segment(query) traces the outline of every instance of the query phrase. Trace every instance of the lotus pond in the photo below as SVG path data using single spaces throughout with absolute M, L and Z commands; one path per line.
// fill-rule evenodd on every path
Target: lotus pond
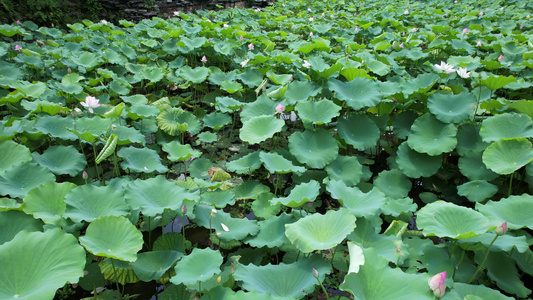
M 533 38 L 532 1 L 342 1 L 278 2 L 263 10 L 231 9 L 217 12 L 177 13 L 170 19 L 155 18 L 138 23 L 84 22 L 68 25 L 68 30 L 37 26 L 29 20 L 0 25 L 0 283 L 0 299 L 377 299 L 503 299 L 528 298 L 532 289 L 533 169 Z

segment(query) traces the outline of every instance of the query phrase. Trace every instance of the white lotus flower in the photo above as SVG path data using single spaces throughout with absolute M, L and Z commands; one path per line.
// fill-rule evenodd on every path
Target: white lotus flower
M 436 69 L 437 69 L 441 72 L 443 72 L 447 74 L 451 74 L 455 72 L 457 70 L 453 69 L 453 66 L 442 61 L 440 65 L 436 64 L 434 65 Z
M 457 73 L 460 77 L 465 78 L 469 78 L 471 73 L 472 72 L 467 72 L 467 68 L 464 68 L 460 67 L 457 71 Z
M 304 60 L 303 67 L 308 68 L 312 67 L 311 66 L 311 64 L 306 60 Z
M 85 100 L 85 102 L 80 102 L 80 104 L 88 109 L 90 113 L 94 113 L 93 109 L 92 108 L 100 107 L 99 100 L 92 96 L 87 96 Z
M 240 63 L 243 68 L 246 66 L 250 59 L 247 59 L 245 60 Z

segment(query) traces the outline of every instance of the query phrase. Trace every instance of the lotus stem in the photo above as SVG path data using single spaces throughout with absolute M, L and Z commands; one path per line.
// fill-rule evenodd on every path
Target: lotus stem
M 151 218 L 152 217 L 148 216 L 148 243 L 147 247 L 150 251 L 151 249 Z
M 460 259 L 458 263 L 455 267 L 452 275 L 452 280 L 453 280 L 457 269 L 458 269 L 459 266 L 462 262 L 464 258 L 465 251 L 463 251 Z
M 94 142 L 92 144 L 93 148 L 94 160 L 95 171 L 100 182 L 104 182 L 102 181 L 102 177 L 101 179 L 100 176 L 98 169 L 98 164 L 96 162 L 97 155 L 96 150 L 96 146 Z M 103 183 L 104 185 L 106 184 L 104 183 Z
M 479 90 L 478 97 L 476 105 L 472 119 L 473 123 L 475 121 L 475 117 L 478 109 L 481 97 L 481 80 L 479 83 Z
M 468 282 L 469 285 L 475 278 L 478 273 L 483 267 L 487 259 L 490 252 L 490 250 L 494 242 L 495 242 L 499 235 L 497 233 L 496 235 L 490 244 L 486 252 L 486 254 L 483 261 L 482 262 L 478 267 L 476 270 L 476 271 L 473 276 L 472 276 Z
M 515 172 L 514 172 L 512 173 L 511 173 L 510 177 L 509 188 L 508 193 L 508 197 L 511 196 L 512 190 L 512 188 L 513 176 Z
M 110 258 L 112 265 L 113 269 L 113 273 L 115 277 L 116 288 L 119 293 L 120 293 L 120 298 L 118 299 L 122 299 L 122 294 L 119 287 L 116 273 L 116 269 L 113 258 Z

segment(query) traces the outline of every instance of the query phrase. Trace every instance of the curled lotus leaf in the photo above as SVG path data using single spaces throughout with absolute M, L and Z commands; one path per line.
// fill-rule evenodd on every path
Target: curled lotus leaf
M 186 131 L 194 135 L 200 132 L 201 128 L 201 123 L 196 116 L 191 113 L 180 108 L 168 108 L 160 113 L 156 118 L 158 127 L 169 135 L 176 136 Z

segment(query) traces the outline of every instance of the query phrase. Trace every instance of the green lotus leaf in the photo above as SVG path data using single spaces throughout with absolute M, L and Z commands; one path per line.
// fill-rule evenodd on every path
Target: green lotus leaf
M 9 211 L 0 211 L 0 225 L 2 229 L 0 233 L 0 245 L 1 245 L 13 239 L 17 234 L 23 230 L 28 231 L 43 231 L 43 225 L 41 221 L 35 219 L 31 216 L 26 214 L 23 212 L 15 210 L 11 210 Z
M 396 199 L 407 197 L 412 187 L 412 183 L 400 170 L 396 169 L 387 170 L 380 172 L 373 182 L 375 187 L 381 190 L 386 196 L 391 198 Z
M 84 221 L 90 222 L 104 216 L 122 216 L 130 214 L 130 208 L 126 203 L 124 199 L 124 192 L 122 189 L 118 190 L 110 186 L 81 185 L 72 189 L 66 194 L 65 199 L 67 206 L 63 217 L 68 218 L 77 223 Z
M 140 118 L 142 119 L 157 116 L 161 113 L 158 107 L 154 105 L 135 104 L 130 107 L 126 110 L 128 111 L 127 116 L 133 120 L 136 120 Z
M 189 168 L 190 175 L 195 178 L 204 179 L 210 179 L 209 173 L 209 169 L 214 166 L 213 165 L 213 164 L 209 159 L 205 158 L 198 158 L 200 159 L 195 159 L 191 164 Z
M 129 261 L 125 261 L 117 260 L 110 258 L 106 258 L 99 263 L 100 272 L 104 277 L 105 280 L 118 283 L 124 285 L 128 283 L 135 283 L 141 280 L 139 278 L 135 273 Z
M 70 59 L 75 63 L 80 66 L 84 67 L 85 69 L 90 70 L 94 67 L 99 64 L 100 60 L 100 58 L 94 53 L 82 51 L 81 54 L 71 56 Z
M 269 248 L 280 247 L 284 244 L 289 244 L 290 242 L 285 235 L 285 225 L 287 224 L 294 223 L 296 220 L 294 216 L 283 213 L 278 216 L 273 216 L 263 221 L 258 222 L 259 229 L 259 233 L 255 236 L 247 238 L 243 241 L 251 246 L 259 248 L 266 246 Z
M 348 240 L 354 243 L 363 249 L 363 250 L 374 249 L 377 255 L 386 259 L 390 262 L 397 263 L 398 261 L 398 256 L 396 249 L 395 242 L 401 241 L 401 237 L 392 235 L 379 234 L 378 232 L 381 228 L 376 228 L 380 224 L 373 225 L 371 220 L 364 218 L 358 218 L 356 224 L 356 229 L 348 236 Z M 406 248 L 405 244 L 403 248 Z
M 107 118 L 117 118 L 121 116 L 123 109 L 124 111 L 125 106 L 124 102 L 122 102 L 115 106 L 114 106 L 108 111 L 104 113 L 104 117 Z
M 524 283 L 520 280 L 520 276 L 513 259 L 508 256 L 507 253 L 501 252 L 493 252 L 491 251 L 486 262 L 487 274 L 490 279 L 496 282 L 496 285 L 502 290 L 510 294 L 518 296 L 520 298 L 526 298 L 532 291 L 524 286 Z M 485 256 L 483 252 L 483 255 L 476 255 L 475 258 L 476 263 L 481 264 Z
M 533 137 L 533 120 L 528 116 L 524 114 L 508 113 L 493 116 L 484 120 L 479 133 L 484 142 L 490 142 L 497 141 L 501 139 L 516 138 L 529 138 Z
M 441 156 L 430 156 L 424 153 L 420 153 L 413 150 L 409 147 L 407 142 L 403 142 L 398 148 L 396 159 L 399 169 L 407 176 L 412 178 L 427 177 L 434 175 L 439 169 L 441 165 L 442 161 Z
M 156 241 L 154 242 L 152 250 L 155 251 L 166 250 L 170 250 L 185 253 L 188 248 L 189 250 L 191 246 L 191 242 L 183 238 L 182 234 L 175 232 L 168 232 L 158 237 Z
M 40 155 L 36 152 L 32 153 L 34 161 L 47 168 L 56 175 L 67 174 L 71 176 L 75 176 L 81 172 L 86 167 L 87 163 L 83 154 L 79 153 L 77 149 L 72 146 L 60 146 L 51 146 Z
M 212 73 L 209 77 L 208 79 L 210 83 L 216 85 L 220 85 L 225 81 L 233 81 L 237 78 L 236 71 L 236 70 L 226 73 L 222 71 L 219 69 L 212 69 Z
M 474 180 L 465 183 L 461 185 L 457 186 L 458 195 L 466 197 L 469 201 L 476 202 L 480 202 L 493 196 L 497 193 L 498 187 L 484 180 Z
M 162 150 L 168 153 L 167 158 L 172 161 L 182 161 L 194 156 L 195 157 L 200 157 L 202 154 L 202 152 L 194 149 L 188 144 L 183 145 L 178 141 L 176 140 L 162 145 Z
M 207 115 L 203 118 L 204 125 L 213 129 L 218 130 L 222 129 L 225 126 L 231 124 L 232 120 L 230 115 L 223 113 L 214 112 Z
M 37 119 L 37 123 L 35 124 L 35 128 L 44 134 L 49 134 L 50 136 L 60 138 L 64 140 L 74 140 L 78 139 L 77 135 L 67 129 L 70 128 L 74 128 L 74 119 L 70 117 L 62 117 L 58 115 L 53 116 L 42 116 Z
M 529 246 L 525 236 L 514 236 L 507 234 L 500 236 L 492 243 L 497 234 L 488 232 L 481 235 L 467 239 L 461 240 L 459 241 L 462 248 L 468 249 L 469 245 L 475 246 L 478 244 L 482 245 L 487 250 L 492 242 L 491 251 L 497 252 L 504 251 L 508 252 L 513 251 L 514 247 L 520 253 L 524 253 L 529 250 Z
M 216 108 L 222 112 L 232 112 L 241 108 L 245 103 L 240 102 L 234 99 L 235 98 L 225 97 L 216 97 Z
M 41 218 L 46 224 L 57 224 L 64 219 L 62 217 L 66 210 L 66 206 L 65 197 L 69 191 L 76 187 L 75 184 L 67 182 L 60 183 L 52 182 L 47 182 L 29 191 L 27 195 L 24 198 L 24 204 L 23 208 L 24 212 L 31 214 L 36 218 Z
M 31 154 L 30 150 L 26 147 L 15 142 L 11 140 L 8 140 L 0 142 L 0 153 L 3 153 L 0 157 L 0 175 L 5 171 L 19 164 L 26 162 L 31 161 Z
M 107 119 L 95 116 L 91 118 L 80 118 L 75 121 L 74 128 L 70 130 L 83 140 L 93 144 L 101 135 L 106 135 L 112 123 L 111 119 Z
M 419 116 L 417 113 L 411 110 L 407 110 L 402 112 L 396 116 L 393 122 L 393 131 L 395 135 L 399 138 L 404 139 L 408 137 L 411 132 L 411 127 L 414 122 Z
M 235 279 L 242 282 L 242 288 L 249 291 L 254 291 L 279 297 L 293 297 L 297 299 L 301 299 L 314 290 L 318 279 L 314 277 L 312 270 L 315 269 L 319 275 L 318 281 L 322 282 L 327 274 L 331 273 L 331 264 L 318 255 L 311 255 L 301 259 L 294 263 L 290 264 L 281 263 L 277 265 L 268 264 L 264 266 L 257 266 L 253 264 L 245 265 L 239 265 L 236 269 L 233 275 Z
M 86 291 L 94 291 L 96 288 L 105 286 L 106 283 L 104 275 L 101 272 L 98 262 L 93 262 L 88 264 L 85 268 L 84 272 L 84 276 L 79 280 L 79 286 Z
M 474 112 L 477 101 L 476 96 L 468 92 L 464 92 L 456 95 L 449 93 L 435 93 L 430 96 L 428 100 L 428 107 L 431 113 L 440 121 L 444 123 L 459 123 L 468 119 Z
M 378 188 L 374 188 L 367 193 L 363 193 L 358 187 L 348 187 L 341 181 L 331 180 L 328 184 L 326 189 L 334 199 L 338 199 L 340 203 L 357 217 L 370 217 L 378 214 L 379 210 L 385 204 L 386 196 Z
M 266 169 L 271 173 L 285 174 L 293 172 L 298 173 L 302 173 L 306 171 L 305 167 L 294 166 L 291 161 L 285 158 L 281 155 L 276 153 L 269 153 L 261 151 L 259 155 L 260 160 L 262 161 Z
M 289 105 L 293 105 L 299 103 L 299 102 L 308 100 L 310 97 L 314 97 L 321 91 L 321 87 L 311 81 L 292 81 L 288 86 L 287 90 L 284 95 L 284 99 L 286 100 Z M 329 105 L 327 106 L 330 110 L 334 108 Z M 331 102 L 327 100 L 323 101 Z M 309 109 L 312 111 L 314 109 Z
M 406 197 L 404 198 L 387 198 L 385 205 L 381 209 L 383 214 L 392 216 L 397 217 L 401 215 L 401 214 L 405 214 L 416 211 L 418 206 L 414 202 L 413 204 L 413 199 Z
M 226 81 L 228 80 L 221 82 L 220 88 L 225 91 L 231 94 L 235 93 L 239 91 L 243 92 L 243 86 L 239 82 L 233 81 Z
M 465 239 L 483 234 L 494 227 L 487 217 L 472 209 L 439 200 L 429 204 L 420 209 L 417 215 L 417 227 L 422 229 L 424 235 L 428 236 L 449 237 L 455 239 Z
M 256 235 L 260 229 L 257 225 L 257 221 L 253 220 L 233 218 L 227 213 L 221 210 L 216 210 L 216 213 L 213 213 L 213 207 L 205 205 L 196 205 L 194 209 L 194 213 L 196 217 L 196 221 L 197 225 L 207 228 L 215 229 L 218 238 L 224 241 L 241 240 L 250 235 Z M 224 228 L 221 224 L 224 224 Z
M 135 95 L 129 96 L 122 96 L 120 97 L 123 101 L 127 103 L 132 104 L 131 108 L 135 107 L 135 105 L 146 105 L 148 102 L 148 100 L 145 95 L 139 94 Z
M 161 112 L 156 118 L 158 126 L 165 132 L 170 135 L 176 136 L 183 132 L 187 131 L 194 135 L 200 132 L 201 128 L 201 123 L 196 116 L 191 113 L 180 108 L 170 108 Z
M 377 255 L 375 249 L 370 248 L 363 251 L 364 259 L 364 265 L 360 266 L 359 272 L 346 275 L 344 282 L 340 285 L 340 289 L 349 292 L 354 295 L 354 299 L 358 300 L 371 299 L 399 299 L 403 300 L 416 299 L 435 299 L 428 287 L 429 276 L 426 274 L 412 274 L 404 273 L 400 268 L 391 268 L 386 260 Z
M 12 86 L 26 95 L 26 97 L 33 98 L 37 99 L 37 98 L 41 97 L 42 94 L 45 93 L 48 88 L 46 84 L 42 82 L 36 82 L 38 83 L 25 84 L 21 83 L 17 83 Z
M 480 126 L 470 123 L 466 123 L 459 126 L 457 133 L 457 144 L 456 149 L 460 155 L 464 155 L 468 152 L 482 152 L 490 143 L 483 142 L 479 133 L 480 131 Z
M 142 234 L 127 218 L 120 216 L 105 216 L 91 222 L 87 228 L 84 236 L 79 237 L 80 244 L 84 246 L 89 252 L 97 256 L 101 256 L 125 261 L 134 262 L 137 258 L 137 252 L 142 249 L 143 241 Z
M 500 292 L 496 290 L 483 285 L 473 285 L 457 282 L 455 282 L 451 290 L 445 293 L 447 294 L 441 299 L 446 300 L 457 300 L 470 299 L 474 300 L 477 298 L 468 298 L 473 296 L 482 299 L 505 300 L 511 300 L 515 298 L 505 296 Z
M 340 180 L 344 182 L 347 186 L 352 186 L 356 184 L 360 181 L 363 174 L 362 166 L 357 158 L 353 156 L 341 156 L 339 155 L 334 161 L 325 167 L 329 178 L 332 180 Z
M 156 151 L 148 148 L 125 147 L 120 149 L 117 153 L 117 157 L 118 156 L 125 159 L 121 164 L 123 169 L 129 169 L 134 172 L 138 172 L 149 173 L 156 171 L 160 173 L 164 173 L 168 171 L 166 167 L 161 164 L 161 159 Z
M 244 122 L 249 120 L 252 118 L 260 116 L 272 115 L 276 112 L 275 108 L 278 103 L 269 98 L 264 94 L 260 95 L 254 102 L 245 104 L 240 115 L 241 121 Z
M 169 279 L 174 284 L 178 284 L 182 283 L 189 287 L 197 286 L 199 282 L 204 282 L 211 278 L 212 276 L 221 272 L 220 268 L 223 262 L 223 258 L 220 252 L 206 248 L 204 249 L 196 248 L 188 255 L 183 257 L 176 265 L 174 269 L 177 274 Z
M 164 76 L 165 74 L 164 69 L 156 67 L 151 67 L 153 68 L 148 68 L 144 69 L 141 71 L 141 75 L 143 78 L 148 80 L 153 83 L 160 81 Z
M 527 194 L 523 194 L 519 196 L 511 196 L 507 198 L 503 198 L 498 201 L 489 200 L 486 204 L 476 203 L 476 209 L 481 213 L 490 219 L 496 224 L 500 224 L 504 222 L 507 222 L 508 229 L 514 230 L 526 227 L 532 230 L 533 226 L 533 217 L 530 212 L 533 205 L 533 196 Z
M 181 76 L 184 79 L 193 83 L 200 83 L 206 80 L 206 79 L 209 74 L 209 69 L 205 67 L 190 68 L 189 66 L 182 66 L 176 73 L 177 76 Z
M 375 81 L 361 77 L 357 77 L 349 82 L 344 82 L 334 79 L 330 79 L 328 82 L 329 87 L 335 94 L 336 98 L 346 101 L 347 104 L 355 110 L 359 110 L 363 108 L 376 106 L 381 100 L 381 95 L 379 87 Z
M 480 79 L 481 83 L 491 90 L 494 91 L 503 87 L 510 83 L 515 82 L 516 82 L 516 78 L 512 76 L 507 77 L 505 76 L 491 76 L 485 79 Z
M 357 114 L 351 116 L 346 119 L 342 118 L 338 120 L 337 125 L 339 136 L 343 138 L 348 144 L 352 145 L 359 150 L 363 150 L 375 147 L 380 135 L 380 130 L 374 121 L 367 116 L 362 114 Z
M 310 101 L 299 101 L 295 108 L 298 113 L 298 115 L 304 122 L 308 122 L 314 124 L 320 125 L 330 123 L 332 119 L 339 116 L 339 112 L 342 108 L 329 100 L 324 99 L 316 102 Z
M 458 164 L 460 172 L 470 180 L 485 180 L 489 181 L 494 179 L 498 177 L 499 175 L 488 169 L 482 160 L 483 152 L 467 152 L 459 158 Z
M 261 300 L 288 300 L 288 298 L 286 297 L 280 297 L 269 294 L 260 293 L 255 291 L 247 292 L 241 290 L 236 292 L 236 293 L 232 295 L 228 294 L 219 299 L 236 300 L 244 300 L 248 299 Z M 226 290 L 231 291 L 231 288 Z M 211 294 L 213 290 L 211 290 L 210 293 Z
M 234 205 L 235 203 L 235 194 L 232 190 L 229 190 L 225 191 L 216 191 L 204 192 L 200 197 L 200 202 L 206 204 L 211 205 L 217 208 L 223 208 L 229 205 Z
M 296 185 L 290 192 L 290 194 L 286 197 L 274 198 L 270 200 L 271 205 L 283 204 L 283 205 L 294 208 L 299 207 L 308 202 L 313 202 L 319 194 L 320 184 L 314 180 L 309 181 L 309 182 Z
M 84 250 L 78 243 L 74 236 L 56 228 L 43 232 L 34 232 L 22 231 L 10 241 L 0 246 L 0 292 L 0 299 L 53 299 L 57 289 L 61 288 L 67 283 L 77 283 L 83 272 L 86 261 L 86 254 Z
M 302 132 L 294 132 L 289 138 L 289 147 L 291 154 L 295 156 L 300 163 L 303 163 L 312 168 L 323 168 L 337 158 L 339 148 L 336 140 L 331 135 L 329 132 L 323 129 L 321 129 L 314 131 L 306 130 Z
M 22 203 L 17 202 L 15 199 L 5 198 L 0 198 L 0 211 L 20 210 L 22 210 Z
M 21 163 L 7 170 L 0 174 L 0 195 L 9 195 L 13 197 L 23 198 L 29 191 L 43 183 L 55 181 L 55 176 L 47 169 L 36 164 L 36 163 L 27 162 Z
M 133 143 L 138 143 L 142 145 L 144 145 L 146 141 L 146 137 L 138 130 L 134 128 L 120 125 L 115 125 L 113 132 L 118 138 L 117 145 L 125 145 Z
M 229 171 L 235 172 L 239 174 L 249 174 L 261 167 L 262 162 L 259 155 L 261 151 L 255 151 L 244 156 L 240 158 L 226 163 L 226 166 Z
M 285 123 L 283 120 L 275 118 L 274 115 L 267 115 L 263 116 L 255 117 L 249 120 L 244 122 L 239 134 L 240 139 L 251 144 L 256 144 L 264 141 L 272 137 L 276 133 L 281 131 Z
M 154 217 L 159 214 L 162 214 L 166 208 L 167 209 L 174 211 L 181 209 L 184 200 L 197 200 L 198 196 L 190 193 L 185 189 L 168 180 L 163 176 L 162 175 L 144 180 L 137 179 L 129 184 L 126 189 L 125 198 L 130 207 L 134 209 L 140 209 L 143 215 Z
M 214 142 L 218 140 L 218 136 L 216 134 L 209 132 L 203 132 L 197 135 L 199 141 L 206 143 L 210 143 Z
M 176 251 L 166 250 L 162 250 L 158 251 L 153 251 L 138 253 L 136 262 L 131 263 L 132 270 L 133 269 L 140 280 L 147 282 L 154 280 L 158 280 L 173 265 L 173 264 L 184 254 Z
M 356 218 L 348 209 L 341 208 L 336 211 L 332 210 L 328 211 L 325 215 L 317 214 L 310 215 L 303 218 L 294 223 L 285 225 L 286 235 L 293 245 L 301 251 L 305 253 L 309 253 L 316 250 L 326 250 L 334 247 L 343 241 L 349 233 L 351 233 L 355 227 Z
M 499 174 L 510 174 L 524 166 L 533 160 L 533 151 L 531 142 L 525 138 L 513 138 L 511 139 L 502 139 L 495 142 L 488 147 L 483 153 L 482 159 L 484 164 L 491 170 Z
M 270 200 L 276 196 L 272 193 L 267 191 L 260 194 L 252 203 L 251 207 L 254 215 L 261 218 L 268 219 L 276 215 L 280 212 L 281 208 L 280 204 L 275 205 L 271 205 Z
M 411 133 L 408 138 L 407 142 L 410 148 L 420 153 L 425 153 L 431 156 L 435 156 L 447 152 L 452 152 L 457 143 L 456 134 L 458 129 L 452 124 L 447 124 L 443 123 L 430 114 L 425 114 L 416 119 L 411 128 Z
M 402 92 L 405 97 L 414 93 L 427 93 L 433 86 L 433 85 L 439 81 L 439 76 L 434 73 L 423 73 L 415 78 L 405 82 L 401 86 Z

